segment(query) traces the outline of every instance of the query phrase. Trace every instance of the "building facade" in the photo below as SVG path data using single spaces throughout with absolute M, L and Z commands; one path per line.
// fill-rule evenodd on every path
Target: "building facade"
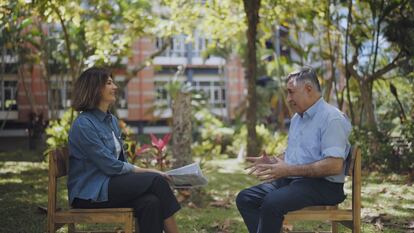
M 123 60 L 122 68 L 113 69 L 114 78 L 120 87 L 117 108 L 118 116 L 132 125 L 134 130 L 138 133 L 152 132 L 144 129 L 149 121 L 153 125 L 158 125 L 153 121 L 171 118 L 171 100 L 164 86 L 171 81 L 177 71 L 178 66 L 184 67 L 184 71 L 178 78 L 183 81 L 190 83 L 195 90 L 202 91 L 207 98 L 211 112 L 224 118 L 231 119 L 235 117 L 235 109 L 242 103 L 246 93 L 245 89 L 244 70 L 239 57 L 233 56 L 226 60 L 222 58 L 212 56 L 204 59 L 201 54 L 206 48 L 208 40 L 197 34 L 192 42 L 187 42 L 184 34 L 172 38 L 170 45 L 161 55 L 154 58 L 152 64 L 144 68 L 132 77 L 127 75 L 126 69 L 142 63 L 150 56 L 161 48 L 165 42 L 159 38 L 141 38 L 132 45 L 132 55 L 128 58 Z M 55 119 L 62 115 L 65 109 L 70 108 L 71 90 L 70 76 L 52 76 L 48 86 L 42 78 L 42 71 L 40 65 L 34 65 L 23 69 L 25 72 L 21 74 L 6 72 L 0 83 L 0 120 L 5 126 L 0 134 L 4 136 L 27 134 L 26 126 L 31 124 L 32 118 L 33 106 L 42 118 L 41 120 Z M 12 55 L 8 55 L 8 59 L 3 60 L 6 66 L 14 66 Z M 162 111 L 155 107 L 160 105 L 168 106 Z

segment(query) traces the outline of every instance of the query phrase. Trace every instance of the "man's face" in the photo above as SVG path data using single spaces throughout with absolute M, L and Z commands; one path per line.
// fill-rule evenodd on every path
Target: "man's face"
M 287 100 L 288 102 L 294 111 L 298 113 L 302 113 L 306 111 L 309 106 L 308 105 L 309 100 L 310 96 L 310 92 L 309 85 L 308 85 L 303 82 L 295 82 L 295 80 L 294 79 L 290 79 L 287 84 L 287 93 L 288 91 Z

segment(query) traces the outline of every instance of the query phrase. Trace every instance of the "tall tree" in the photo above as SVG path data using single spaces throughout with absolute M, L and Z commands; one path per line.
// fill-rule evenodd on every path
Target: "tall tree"
M 256 127 L 257 116 L 256 115 L 256 98 L 257 100 L 256 88 L 257 60 L 256 49 L 257 27 L 259 20 L 260 0 L 243 0 L 245 13 L 246 13 L 247 25 L 247 29 L 246 33 L 247 39 L 246 67 L 246 77 L 248 81 L 247 111 L 246 115 L 248 132 L 247 139 L 247 155 L 257 155 L 259 151 L 257 140 Z
M 375 130 L 377 127 L 374 109 L 373 92 L 373 83 L 397 68 L 405 66 L 410 59 L 412 59 L 412 55 L 403 43 L 393 45 L 393 41 L 379 40 L 384 37 L 384 31 L 395 30 L 389 28 L 395 26 L 385 22 L 385 18 L 392 18 L 392 15 L 401 15 L 401 21 L 405 21 L 410 20 L 407 15 L 412 15 L 413 11 L 413 4 L 406 0 L 392 2 L 375 0 L 367 2 L 359 2 L 353 5 L 352 14 L 353 22 L 349 31 L 350 41 L 352 49 L 351 61 L 346 68 L 354 79 L 357 81 L 360 91 L 360 116 L 362 117 L 359 124 Z M 404 28 L 404 32 L 413 32 L 413 26 L 408 23 L 408 27 Z M 408 36 L 402 36 L 407 40 L 410 36 L 412 40 L 412 33 L 408 33 Z M 367 8 L 370 9 L 370 14 L 365 13 Z M 384 45 L 391 42 L 391 46 Z M 368 24 L 370 20 L 375 23 Z M 366 54 L 368 54 L 368 63 Z

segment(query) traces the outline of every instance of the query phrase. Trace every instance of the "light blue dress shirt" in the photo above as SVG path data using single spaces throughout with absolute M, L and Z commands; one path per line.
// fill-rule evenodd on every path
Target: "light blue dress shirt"
M 97 109 L 89 111 L 84 111 L 75 119 L 69 132 L 69 166 L 68 179 L 67 183 L 69 200 L 71 204 L 75 198 L 77 198 L 99 202 L 108 201 L 108 186 L 110 177 L 130 172 L 134 169 L 133 165 L 127 162 L 121 149 L 121 153 L 118 157 L 114 136 L 122 146 L 121 134 L 116 117 L 109 113 L 105 113 Z
M 327 103 L 321 98 L 315 103 L 301 116 L 297 113 L 292 117 L 288 137 L 288 145 L 285 154 L 285 163 L 292 165 L 302 165 L 316 162 L 324 159 L 328 157 L 336 157 L 344 159 L 344 163 L 350 149 L 350 145 L 348 138 L 352 129 L 351 125 L 347 117 L 339 110 L 335 107 Z M 325 177 L 328 181 L 343 183 L 345 178 L 344 172 L 345 166 L 343 166 L 343 173 L 339 175 Z

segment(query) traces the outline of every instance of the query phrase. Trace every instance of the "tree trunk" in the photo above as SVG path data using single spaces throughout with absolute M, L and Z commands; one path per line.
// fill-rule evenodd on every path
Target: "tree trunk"
M 172 106 L 173 123 L 172 128 L 172 138 L 173 146 L 172 150 L 173 154 L 173 161 L 172 165 L 174 169 L 188 164 L 192 162 L 191 148 L 192 138 L 192 134 L 191 113 L 192 109 L 191 104 L 191 94 L 189 93 L 178 92 L 174 99 Z
M 246 13 L 247 21 L 248 28 L 246 33 L 248 41 L 247 42 L 247 50 L 245 62 L 246 66 L 246 77 L 248 80 L 247 110 L 246 119 L 247 117 L 247 128 L 248 132 L 247 139 L 247 156 L 253 156 L 258 155 L 259 150 L 257 141 L 256 126 L 257 117 L 256 114 L 256 101 L 257 103 L 256 86 L 257 60 L 256 55 L 256 43 L 257 27 L 259 19 L 260 0 L 243 0 L 245 13 Z
M 374 112 L 374 108 L 372 94 L 372 90 L 373 82 L 368 80 L 362 80 L 359 82 L 360 86 L 361 98 L 362 103 L 363 103 L 361 111 L 362 111 L 362 116 L 361 123 L 362 125 L 371 129 L 375 129 L 376 127 L 376 122 Z

